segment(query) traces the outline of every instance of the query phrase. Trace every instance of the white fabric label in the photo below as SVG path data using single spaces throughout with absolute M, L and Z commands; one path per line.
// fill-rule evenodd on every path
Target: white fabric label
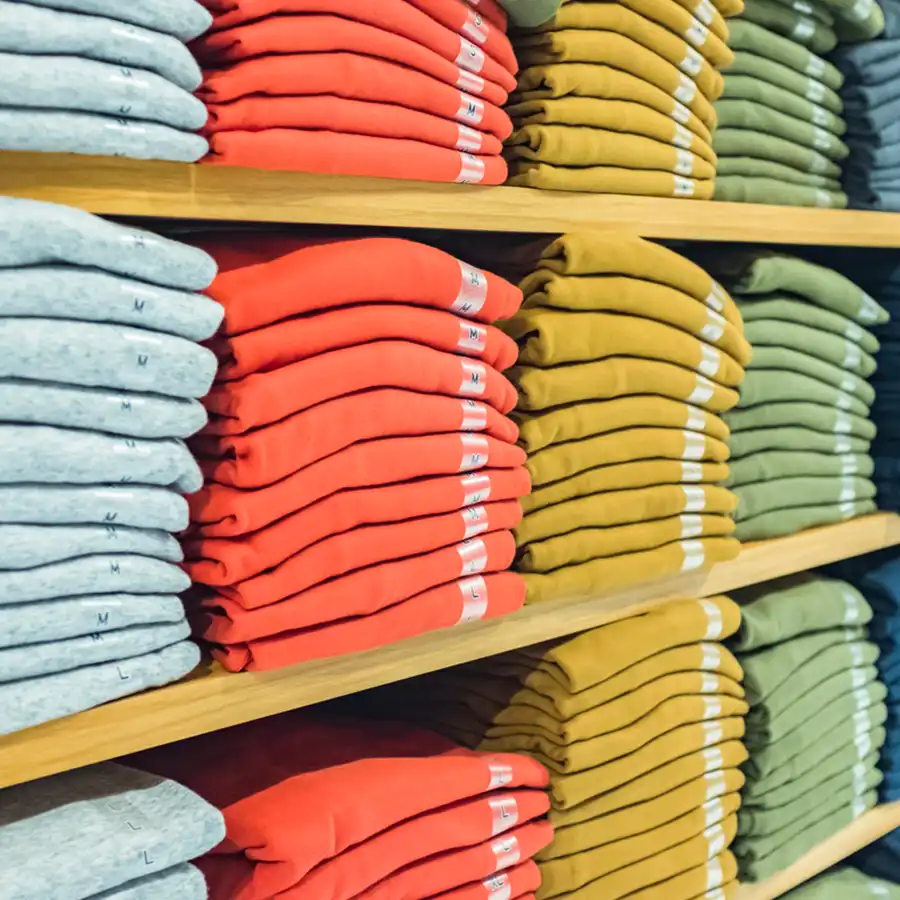
M 674 168 L 675 172 L 682 175 L 689 175 L 693 173 L 694 163 L 694 158 L 693 154 L 686 150 L 676 148 L 676 162 Z
M 716 798 L 703 805 L 705 821 L 705 829 L 709 828 L 717 823 L 721 822 L 724 817 L 724 808 L 720 799 Z
M 868 733 L 864 734 L 857 734 L 854 739 L 854 743 L 857 749 L 859 760 L 863 760 L 871 753 L 873 746 L 871 738 Z
M 694 195 L 695 189 L 695 185 L 692 180 L 679 175 L 674 175 L 674 195 L 681 197 L 690 197 Z
M 826 150 L 831 146 L 831 142 L 829 134 L 821 128 L 814 128 L 813 144 L 817 149 Z
M 693 134 L 687 128 L 675 121 L 674 126 L 674 135 L 671 142 L 676 146 L 686 149 L 691 149 L 694 138 Z
M 852 624 L 860 621 L 860 606 L 858 597 L 854 594 L 848 591 L 843 591 L 843 597 L 845 604 L 845 612 L 843 622 L 845 624 Z
M 513 836 L 503 838 L 499 838 L 491 843 L 491 849 L 496 858 L 495 872 L 510 868 L 518 863 L 521 858 L 521 849 L 517 837 Z
M 455 180 L 456 183 L 465 184 L 480 184 L 484 179 L 486 171 L 486 165 L 483 158 L 474 156 L 468 153 L 460 152 L 460 171 Z
M 708 720 L 720 717 L 722 712 L 722 704 L 720 699 L 711 697 L 704 697 L 704 706 L 703 719 Z
M 483 50 L 465 38 L 459 35 L 460 47 L 455 61 L 458 66 L 469 71 L 479 73 L 483 70 L 486 58 Z
M 707 694 L 717 693 L 719 689 L 719 678 L 715 675 L 708 673 L 703 673 L 701 679 L 700 693 Z
M 816 189 L 816 205 L 820 208 L 830 208 L 832 205 L 832 195 L 827 191 L 823 189 Z
M 694 9 L 694 16 L 709 26 L 715 18 L 716 10 L 711 0 L 702 0 Z
M 860 291 L 860 308 L 857 313 L 857 317 L 861 322 L 866 323 L 876 322 L 878 318 L 879 305 L 874 299 L 864 291 Z
M 703 527 L 701 517 L 694 515 L 683 515 L 680 517 L 681 531 L 680 535 L 681 539 L 696 537 L 702 534 Z
M 492 817 L 492 836 L 505 832 L 516 825 L 519 819 L 519 815 L 516 798 L 507 796 L 489 800 Z M 509 770 L 507 780 L 501 784 L 493 784 L 493 769 L 491 790 L 512 782 L 512 767 L 504 767 Z M 497 764 L 493 764 L 495 768 L 504 768 Z
M 890 897 L 890 889 L 886 884 L 869 881 L 867 885 L 872 895 L 878 897 Z
M 849 438 L 842 436 L 838 436 L 835 440 L 835 452 L 839 454 L 848 453 L 851 449 L 851 444 Z
M 818 126 L 824 127 L 829 125 L 831 121 L 831 117 L 828 111 L 818 106 L 813 105 L 811 119 L 814 124 Z
M 499 874 L 486 879 L 483 883 L 488 895 L 489 900 L 511 900 L 512 894 L 512 890 L 508 875 L 504 874 Z
M 844 347 L 844 367 L 856 371 L 860 370 L 862 359 L 862 352 L 861 348 L 857 343 L 847 340 Z
M 488 530 L 489 524 L 487 511 L 484 506 L 472 506 L 464 509 L 461 513 L 462 520 L 464 528 L 464 538 L 468 539 L 484 532 Z
M 460 288 L 456 298 L 451 306 L 452 311 L 468 317 L 475 316 L 482 308 L 487 299 L 488 283 L 485 273 L 459 260 L 461 279 Z
M 828 160 L 823 156 L 815 152 L 813 152 L 809 168 L 812 173 L 822 173 L 826 171 L 828 167 Z M 828 194 L 825 190 L 817 189 L 817 196 L 822 195 L 826 203 L 819 205 L 828 205 Z
M 682 481 L 689 482 L 697 482 L 701 481 L 703 474 L 702 465 L 698 463 L 682 461 L 681 465 L 682 471 Z
M 839 504 L 839 510 L 842 518 L 846 519 L 854 516 L 856 511 L 855 504 L 851 502 Z
M 699 74 L 702 69 L 703 59 L 700 53 L 693 47 L 687 47 L 684 59 L 681 62 L 678 67 L 681 71 L 693 77 Z
M 865 333 L 863 329 L 857 324 L 851 321 L 847 325 L 844 331 L 844 335 L 847 339 L 856 343 L 861 343 Z
M 724 795 L 727 787 L 725 773 L 720 769 L 710 772 L 708 770 L 704 777 L 706 785 L 706 799 L 708 803 Z M 719 759 L 723 758 L 719 748 L 715 747 L 704 750 L 704 755 L 709 754 L 717 754 Z M 707 824 L 714 824 L 710 822 Z
M 723 617 L 720 609 L 712 600 L 702 599 L 698 601 L 706 614 L 708 620 L 707 629 L 703 639 L 705 641 L 710 641 L 719 639 L 722 635 L 724 627 Z
M 459 471 L 467 471 L 482 468 L 487 464 L 489 456 L 489 444 L 486 437 L 482 435 L 466 434 L 461 434 L 462 453 Z
M 726 837 L 723 829 L 720 825 L 716 825 L 704 831 L 704 836 L 708 843 L 710 856 L 717 856 L 725 849 L 726 843 Z
M 715 343 L 721 338 L 724 332 L 726 323 L 724 317 L 712 310 L 708 310 L 708 320 L 701 330 L 700 335 L 710 342 Z
M 839 385 L 839 390 L 850 393 L 853 393 L 858 380 L 855 375 L 845 374 L 842 379 Z
M 717 722 L 704 722 L 703 725 L 705 745 L 706 749 L 702 752 L 705 762 L 705 771 L 707 774 L 722 769 L 724 764 L 724 759 L 721 748 L 717 746 L 710 746 L 720 742 L 723 736 L 723 732 L 721 724 Z
M 857 712 L 862 711 L 868 708 L 871 702 L 870 698 L 866 690 L 858 688 L 853 691 L 854 704 Z
M 791 38 L 798 42 L 804 42 L 814 35 L 816 30 L 814 20 L 807 18 L 799 18 L 791 31 Z
M 705 429 L 706 423 L 706 413 L 698 408 L 689 405 L 685 407 L 689 413 L 685 425 L 687 429 L 692 431 L 701 432 Z
M 485 365 L 476 362 L 466 361 L 462 361 L 461 364 L 462 373 L 460 386 L 458 392 L 460 394 L 483 395 L 486 387 L 487 371 Z
M 472 72 L 459 68 L 458 71 L 456 85 L 460 90 L 470 94 L 483 95 L 486 87 L 484 78 Z M 479 144 L 482 139 L 479 135 Z
M 854 482 L 850 479 L 842 479 L 841 491 L 838 500 L 841 502 L 846 502 L 856 500 L 855 487 Z
M 482 148 L 482 134 L 474 129 L 457 122 L 458 136 L 455 149 L 460 151 L 477 152 Z
M 683 73 L 679 77 L 679 85 L 675 90 L 673 95 L 677 101 L 687 104 L 691 104 L 697 93 L 697 86 L 695 81 Z
M 693 404 L 703 404 L 709 401 L 713 395 L 714 391 L 714 384 L 707 378 L 700 374 L 696 374 L 696 379 L 695 386 L 688 398 L 687 402 Z
M 701 670 L 709 670 L 713 671 L 718 669 L 721 663 L 721 652 L 719 647 L 715 644 L 704 643 L 700 645 L 702 654 L 700 665 Z
M 487 564 L 487 553 L 485 545 L 480 538 L 466 540 L 456 546 L 457 551 L 460 557 L 461 565 L 461 576 L 473 575 L 483 571 Z
M 678 101 L 673 99 L 674 106 L 671 114 L 671 118 L 682 125 L 686 125 L 690 120 L 691 116 L 691 112 L 685 105 Z
M 856 0 L 856 2 L 849 11 L 850 17 L 859 21 L 865 21 L 871 13 L 873 4 L 871 0 Z
M 821 81 L 822 77 L 826 71 L 826 65 L 825 60 L 813 54 L 812 53 L 807 63 L 805 70 L 806 74 L 815 79 Z
M 715 889 L 707 891 L 704 896 L 706 900 L 725 900 L 725 894 L 723 889 L 720 887 Z
M 685 443 L 684 449 L 682 455 L 682 459 L 698 460 L 703 458 L 705 451 L 705 440 L 704 436 L 692 431 L 682 431 Z M 699 490 L 694 487 L 689 490 Z
M 852 474 L 856 474 L 859 470 L 857 458 L 853 456 L 845 456 L 841 458 L 841 472 L 843 475 Z
M 465 431 L 483 431 L 487 426 L 487 407 L 483 404 L 477 402 L 473 400 L 466 399 L 461 401 L 462 419 L 460 430 Z
M 840 394 L 835 404 L 836 408 L 847 411 L 851 409 L 853 404 L 853 399 L 851 396 L 844 394 Z
M 489 499 L 491 494 L 491 480 L 489 475 L 471 475 L 466 476 L 461 479 L 460 485 L 464 493 L 463 506 L 469 506 L 475 504 L 481 503 Z
M 709 31 L 708 27 L 698 20 L 692 18 L 692 22 L 685 32 L 685 37 L 694 47 L 702 47 L 706 42 L 709 35 Z
M 701 541 L 685 541 L 681 544 L 684 556 L 681 568 L 682 572 L 692 571 L 702 567 L 705 562 L 705 555 L 703 545 Z
M 485 18 L 474 10 L 469 10 L 466 20 L 461 29 L 462 33 L 474 41 L 480 44 L 484 44 L 488 40 L 490 32 L 490 27 L 484 19 Z
M 802 14 L 811 16 L 813 13 L 813 6 L 805 0 L 793 0 L 790 4 L 791 8 Z
M 709 862 L 707 870 L 707 891 L 711 890 L 720 886 L 724 879 L 724 875 L 721 863 L 718 859 L 714 859 Z M 723 844 L 724 842 L 724 834 L 723 836 Z
M 484 327 L 471 322 L 460 321 L 459 326 L 459 336 L 457 342 L 457 349 L 479 352 L 483 352 L 486 348 L 487 331 Z
M 865 802 L 861 799 L 857 799 L 854 803 L 852 809 L 852 814 L 854 819 L 858 818 L 866 812 L 866 807 Z
M 853 789 L 855 794 L 859 796 L 865 793 L 867 785 L 866 780 L 867 768 L 859 762 L 852 768 Z
M 705 344 L 701 344 L 701 360 L 698 366 L 700 371 L 709 376 L 714 376 L 718 372 L 721 365 L 721 354 L 715 348 Z
M 716 282 L 712 280 L 712 287 L 704 302 L 708 306 L 721 313 L 723 311 L 725 303 L 725 293 L 723 288 Z
M 861 666 L 863 661 L 863 651 L 861 647 L 858 643 L 849 643 L 848 648 L 850 652 L 852 666 L 857 667 Z
M 462 609 L 456 625 L 483 620 L 488 608 L 488 592 L 483 578 L 479 576 L 462 580 L 458 582 L 462 600 Z
M 821 103 L 824 99 L 826 95 L 826 88 L 823 83 L 815 80 L 810 80 L 807 86 L 806 93 L 806 98 L 815 103 Z
M 858 689 L 867 683 L 866 674 L 862 669 L 855 668 L 851 670 L 851 684 L 854 689 Z
M 835 415 L 835 422 L 833 428 L 834 434 L 850 434 L 852 427 L 852 421 L 845 413 L 838 411 Z
M 685 496 L 685 501 L 684 512 L 699 512 L 704 510 L 706 505 L 706 498 L 705 489 L 701 487 L 690 485 L 682 485 L 682 490 Z M 718 607 L 715 612 L 718 614 Z
M 454 118 L 460 121 L 478 124 L 483 120 L 484 114 L 484 104 L 481 100 L 460 91 L 460 104 L 456 115 Z

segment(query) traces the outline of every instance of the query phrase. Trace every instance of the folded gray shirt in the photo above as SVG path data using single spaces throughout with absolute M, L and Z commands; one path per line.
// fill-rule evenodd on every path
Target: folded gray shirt
M 172 335 L 115 324 L 54 319 L 26 318 L 0 318 L 0 377 L 141 391 L 188 399 L 205 396 L 212 384 L 219 365 L 213 352 L 195 342 Z
M 12 379 L 0 379 L 0 410 L 5 421 L 26 424 L 38 424 L 100 431 L 132 437 L 151 438 L 187 438 L 203 428 L 208 419 L 206 411 L 198 401 L 149 394 Z
M 170 486 L 184 493 L 193 493 L 202 487 L 203 477 L 195 458 L 183 442 L 176 439 L 147 440 L 121 437 L 100 433 L 34 425 L 0 425 L 0 483 L 97 484 L 114 484 L 119 483 Z
M 193 341 L 204 341 L 215 333 L 222 321 L 224 311 L 218 303 L 201 294 L 173 290 L 87 268 L 49 265 L 0 269 L 0 317 L 28 317 L 69 319 L 78 321 L 116 323 L 171 334 Z
M 203 251 L 138 228 L 113 223 L 76 208 L 48 202 L 0 196 L 0 267 L 40 265 L 58 263 L 92 267 L 161 285 L 186 290 L 202 290 L 209 286 L 216 274 L 216 263 Z M 137 5 L 136 0 L 121 5 L 119 0 L 109 0 L 114 5 L 130 8 Z
M 176 533 L 186 529 L 189 523 L 188 504 L 184 497 L 168 488 L 130 485 L 86 486 L 20 484 L 16 485 L 0 485 L 0 522 L 7 524 L 108 524 L 157 529 Z
M 139 25 L 146 28 L 172 35 L 185 42 L 194 39 L 209 29 L 213 18 L 197 0 L 24 0 L 34 5 L 84 13 Z
M 205 879 L 199 869 L 189 864 L 182 864 L 155 875 L 137 879 L 121 887 L 92 896 L 89 900 L 164 900 L 164 898 L 177 898 L 177 900 L 207 900 L 208 892 Z
M 26 570 L 0 570 L 0 605 L 34 602 L 80 595 L 111 593 L 159 594 L 180 593 L 190 587 L 190 580 L 183 570 L 173 564 L 148 557 L 125 554 L 104 554 L 77 558 Z
M 160 650 L 184 640 L 190 636 L 190 628 L 186 620 L 179 623 L 141 626 L 58 641 L 5 648 L 0 648 L 0 684 L 56 674 L 99 664 L 126 660 Z
M 86 900 L 104 891 L 128 886 L 137 879 L 145 879 L 206 853 L 225 838 L 223 814 L 193 792 L 175 782 L 114 763 L 103 763 L 4 789 L 0 817 L 0 844 L 4 849 L 4 900 Z M 180 900 L 181 894 L 150 894 L 159 900 Z
M 24 645 L 64 641 L 75 637 L 91 636 L 148 625 L 171 625 L 181 623 L 186 617 L 181 599 L 177 595 L 147 594 L 104 594 L 70 597 L 36 603 L 0 605 L 0 647 L 19 647 Z
M 197 131 L 207 122 L 206 105 L 190 93 L 157 74 L 146 70 L 74 56 L 47 55 L 34 56 L 17 53 L 0 53 L 0 106 L 10 108 L 76 111 L 89 112 L 159 123 L 178 129 Z
M 199 66 L 183 42 L 172 36 L 130 24 L 96 16 L 43 8 L 25 3 L 0 0 L 0 51 L 32 55 L 64 55 L 88 58 L 152 71 L 187 91 L 195 91 L 202 82 L 202 74 Z

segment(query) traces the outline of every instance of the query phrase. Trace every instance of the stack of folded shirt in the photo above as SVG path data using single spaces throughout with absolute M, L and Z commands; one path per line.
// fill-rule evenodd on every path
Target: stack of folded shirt
M 744 670 L 744 683 L 749 704 L 745 741 L 749 754 L 735 849 L 742 881 L 760 881 L 785 868 L 875 805 L 881 774 L 877 768 L 878 751 L 885 740 L 886 692 L 875 667 L 879 647 L 864 638 L 873 611 L 859 592 L 846 582 L 805 574 L 749 588 L 732 595 L 741 605 L 741 629 L 731 646 Z
M 537 897 L 615 900 L 692 900 L 697 897 L 732 897 L 736 874 L 735 860 L 727 849 L 735 835 L 743 776 L 738 767 L 748 758 L 741 741 L 747 708 L 737 660 L 718 641 L 735 633 L 741 616 L 738 607 L 724 596 L 705 600 L 675 602 L 561 641 L 528 648 L 384 689 L 375 696 L 379 706 L 413 717 L 481 751 L 529 753 L 550 768 L 553 843 L 538 855 L 543 883 Z
M 702 269 L 670 250 L 633 237 L 585 233 L 569 235 L 535 249 L 534 272 L 523 280 L 524 309 L 503 326 L 520 344 L 520 364 L 511 373 L 520 393 L 517 417 L 535 492 L 523 500 L 526 515 L 516 534 L 520 550 L 518 568 L 526 574 L 529 603 L 564 596 L 585 596 L 734 558 L 739 546 L 731 537 L 735 496 L 718 484 L 728 476 L 728 430 L 718 414 L 734 405 L 750 351 L 735 304 Z
M 118 764 L 107 763 L 0 790 L 0 840 L 6 861 L 3 895 L 18 900 L 47 900 L 51 897 L 69 900 L 206 900 L 207 894 L 203 874 L 188 861 L 212 849 L 226 836 L 222 813 L 180 784 Z
M 269 669 L 313 658 L 371 648 L 432 629 L 510 613 L 524 602 L 524 583 L 507 570 L 516 551 L 512 531 L 523 515 L 518 499 L 530 489 L 524 451 L 515 445 L 519 430 L 507 414 L 516 405 L 516 390 L 500 372 L 515 363 L 516 344 L 488 322 L 513 315 L 521 304 L 521 292 L 503 279 L 474 268 L 435 248 L 401 239 L 305 240 L 283 235 L 245 235 L 200 240 L 219 261 L 221 273 L 208 292 L 225 307 L 218 380 L 206 402 L 213 419 L 195 444 L 209 483 L 191 502 L 196 538 L 186 545 L 192 579 L 215 590 L 200 598 L 199 627 L 228 669 Z
M 845 78 L 842 95 L 848 127 L 847 142 L 851 152 L 844 171 L 844 184 L 852 207 L 900 211 L 900 61 L 897 54 L 900 49 L 900 0 L 879 0 L 884 9 L 886 25 L 880 40 L 840 49 L 835 61 Z
M 742 16 L 730 23 L 729 47 L 735 51 L 735 60 L 727 70 L 723 98 L 714 105 L 720 126 L 712 143 L 718 158 L 715 200 L 802 206 L 845 207 L 848 201 L 840 185 L 841 163 L 850 153 L 842 137 L 847 128 L 841 116 L 843 107 L 838 92 L 844 79 L 836 67 L 822 57 L 836 46 L 836 13 L 823 0 L 790 4 L 777 0 L 747 0 Z
M 719 70 L 731 64 L 733 55 L 726 45 L 728 33 L 724 17 L 740 12 L 744 0 L 611 0 L 607 2 L 564 2 L 553 20 L 516 38 L 516 51 L 523 68 L 510 112 L 517 129 L 510 139 L 507 154 L 511 162 L 511 183 L 546 189 L 710 199 L 717 160 L 710 141 L 717 120 L 712 104 L 722 93 L 723 79 Z
M 192 291 L 204 289 L 216 274 L 213 259 L 196 249 L 135 229 L 111 224 L 76 209 L 33 201 L 0 198 L 0 733 L 8 733 L 183 677 L 199 662 L 178 594 L 190 585 L 179 565 L 183 551 L 173 535 L 188 524 L 188 506 L 181 494 L 201 487 L 201 470 L 182 440 L 202 428 L 207 416 L 197 398 L 207 392 L 217 369 L 215 356 L 197 343 L 214 333 L 223 315 L 219 305 Z
M 886 900 L 900 900 L 900 887 L 895 882 L 898 872 L 896 868 L 886 874 L 887 880 L 866 874 L 858 869 L 846 866 L 831 869 L 784 895 L 785 900 L 872 900 L 872 898 L 886 898 Z
M 184 43 L 206 31 L 212 18 L 196 0 L 169 0 L 165 3 L 132 3 L 119 0 L 27 0 L 0 3 L 0 150 L 60 152 L 193 162 L 208 153 L 207 141 L 197 133 L 206 121 L 205 105 L 192 94 L 202 81 L 200 69 Z
M 869 413 L 876 393 L 866 379 L 873 374 L 879 342 L 865 326 L 886 321 L 887 313 L 864 290 L 833 270 L 795 258 L 752 250 L 728 254 L 720 251 L 701 258 L 736 297 L 753 354 L 736 409 L 724 418 L 731 431 L 730 445 L 732 460 L 728 482 L 738 496 L 736 536 L 743 541 L 772 538 L 874 511 L 873 463 L 868 451 L 876 430 Z
M 302 712 L 275 717 L 139 755 L 134 764 L 179 780 L 224 812 L 227 835 L 222 844 L 197 863 L 206 876 L 211 900 L 266 900 L 290 896 L 296 900 L 422 900 L 479 900 L 484 897 L 532 900 L 541 878 L 532 857 L 549 844 L 554 830 L 545 817 L 549 805 L 546 769 L 525 755 L 472 753 L 432 733 L 405 725 Z
M 213 31 L 192 46 L 202 65 L 210 67 L 199 94 L 209 109 L 210 164 L 450 182 L 502 184 L 508 172 L 500 151 L 513 126 L 502 107 L 515 84 L 516 58 L 505 32 L 505 16 L 493 4 L 477 11 L 461 0 L 233 0 L 202 0 L 214 15 Z

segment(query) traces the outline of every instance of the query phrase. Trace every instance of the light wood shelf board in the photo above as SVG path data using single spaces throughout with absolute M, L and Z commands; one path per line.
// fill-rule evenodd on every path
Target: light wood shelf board
M 810 851 L 794 864 L 766 881 L 756 884 L 744 884 L 739 887 L 735 900 L 774 900 L 784 895 L 852 855 L 900 826 L 900 801 L 875 808 L 862 816 L 850 825 Z
M 372 651 L 307 663 L 271 672 L 229 674 L 212 665 L 183 682 L 130 697 L 0 739 L 0 788 L 272 715 L 585 630 L 678 598 L 714 595 L 900 543 L 900 515 L 882 513 L 772 541 L 747 545 L 737 559 L 709 570 L 588 599 L 578 598 L 529 607 L 505 618 L 435 632 Z
M 900 247 L 900 214 L 830 210 L 547 191 L 508 187 L 485 187 L 308 174 L 74 155 L 0 152 L 0 194 L 65 203 L 103 215 L 168 218 L 534 233 L 553 233 L 589 229 L 634 231 L 648 238 L 873 247 Z

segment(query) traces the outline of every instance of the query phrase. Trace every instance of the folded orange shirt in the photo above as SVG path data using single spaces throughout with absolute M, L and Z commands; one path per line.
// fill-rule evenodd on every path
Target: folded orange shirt
M 499 4 L 496 0 L 465 0 L 468 4 L 479 12 L 490 22 L 506 34 L 508 25 L 508 18 L 505 10 Z
M 274 485 L 256 490 L 245 490 L 215 483 L 206 484 L 200 491 L 187 497 L 193 522 L 203 527 L 205 535 L 240 534 L 259 529 L 336 492 L 352 488 L 392 484 L 422 477 L 475 471 L 486 468 L 514 469 L 525 465 L 525 452 L 519 447 L 482 434 L 458 433 L 412 437 L 387 438 L 355 444 L 303 469 Z
M 530 481 L 526 468 L 481 470 L 478 474 L 423 479 L 401 484 L 339 492 L 256 532 L 227 538 L 217 537 L 195 538 L 186 542 L 184 551 L 190 560 L 184 566 L 194 582 L 210 585 L 236 584 L 258 574 L 330 535 L 341 534 L 361 526 L 395 522 L 465 509 L 491 500 L 496 502 L 517 499 L 529 493 Z
M 366 526 L 328 537 L 291 556 L 273 568 L 236 584 L 218 586 L 221 595 L 247 609 L 254 609 L 281 601 L 305 591 L 330 579 L 368 567 L 397 560 L 421 556 L 486 533 L 514 529 L 522 519 L 521 504 L 513 500 L 468 507 L 460 511 L 406 521 Z
M 237 436 L 198 436 L 190 441 L 191 449 L 201 457 L 199 461 L 207 479 L 232 486 L 251 488 L 269 485 L 309 465 L 358 442 L 385 437 L 463 432 L 482 432 L 509 443 L 517 442 L 518 429 L 514 422 L 491 407 L 477 401 L 391 389 L 378 389 L 336 398 L 268 426 Z
M 416 41 L 372 25 L 334 15 L 308 15 L 271 17 L 226 30 L 209 33 L 192 44 L 192 50 L 202 64 L 217 68 L 226 64 L 261 55 L 336 52 L 349 52 L 383 59 L 409 67 L 502 107 L 509 94 L 501 86 L 461 67 Z
M 378 0 L 377 4 L 369 0 L 229 0 L 217 9 L 211 30 L 216 31 L 270 16 L 303 13 L 321 13 L 334 15 L 371 25 L 413 41 L 467 70 L 490 79 L 509 92 L 516 86 L 514 75 L 517 69 L 513 54 L 513 66 L 504 65 L 489 54 L 496 48 L 508 60 L 507 53 L 508 39 L 501 33 L 494 33 L 484 50 L 457 30 L 446 27 L 405 0 Z
M 236 381 L 216 384 L 203 401 L 212 418 L 204 429 L 205 434 L 238 434 L 279 420 L 320 403 L 367 389 L 387 386 L 481 400 L 503 413 L 511 411 L 517 403 L 517 391 L 502 374 L 481 362 L 405 341 L 377 341 L 328 352 L 264 373 L 253 374 Z
M 359 894 L 357 900 L 426 900 L 437 893 L 447 891 L 477 880 L 482 880 L 532 858 L 552 841 L 553 827 L 548 820 L 526 824 L 501 837 L 471 846 L 442 853 L 411 866 L 391 876 L 381 883 Z
M 330 94 L 352 99 L 399 105 L 457 121 L 505 140 L 512 133 L 512 124 L 508 115 L 497 106 L 415 70 L 377 58 L 342 52 L 265 56 L 240 61 L 225 69 L 205 71 L 203 85 L 196 91 L 201 100 L 210 104 L 224 103 L 253 94 L 281 96 Z
M 474 621 L 499 617 L 515 612 L 524 605 L 525 587 L 523 579 L 514 572 L 502 572 L 492 575 L 471 577 L 430 589 L 418 596 L 373 613 L 317 627 L 283 633 L 245 643 L 212 647 L 212 655 L 229 671 L 267 671 L 317 659 L 359 652 L 391 644 L 428 632 Z
M 272 128 L 260 131 L 224 131 L 209 136 L 209 153 L 200 163 L 263 169 L 448 183 L 498 185 L 505 183 L 508 172 L 506 160 L 499 156 L 481 156 L 416 141 L 323 131 L 306 131 L 295 129 Z
M 359 720 L 303 710 L 261 720 L 139 754 L 128 762 L 185 784 L 223 812 L 228 833 L 223 843 L 198 863 L 208 878 L 211 900 L 266 900 L 297 885 L 313 868 L 393 826 L 458 801 L 496 791 L 498 797 L 520 788 L 544 788 L 548 782 L 547 772 L 536 760 L 513 754 L 478 754 L 459 748 L 434 733 L 396 723 Z M 425 837 L 415 832 L 408 837 L 413 847 Z M 412 847 L 396 848 L 402 860 Z
M 510 829 L 544 815 L 549 810 L 549 797 L 543 790 L 486 793 L 474 799 L 461 801 L 396 825 L 331 859 L 310 872 L 294 890 L 295 900 L 352 900 L 361 892 L 407 866 L 451 849 L 470 846 L 508 833 Z
M 492 876 L 481 882 L 477 882 L 434 896 L 433 900 L 515 900 L 520 897 L 524 900 L 533 900 L 533 892 L 537 890 L 541 883 L 541 874 L 536 864 L 530 860 L 509 871 Z
M 338 308 L 296 317 L 235 336 L 215 338 L 209 345 L 219 359 L 218 381 L 228 381 L 253 373 L 267 371 L 332 350 L 378 340 L 411 340 L 438 350 L 474 357 L 501 371 L 513 365 L 518 357 L 518 348 L 513 340 L 496 327 L 478 324 L 443 311 L 408 305 L 366 304 L 350 307 Z

